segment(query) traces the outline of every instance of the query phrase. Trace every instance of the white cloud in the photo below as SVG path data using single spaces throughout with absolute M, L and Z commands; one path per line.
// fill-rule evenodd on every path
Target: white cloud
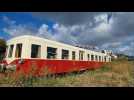
M 44 24 L 39 28 L 39 34 L 44 34 L 44 33 L 48 32 L 48 25 Z
M 54 30 L 58 33 L 56 34 L 66 34 L 64 33 L 69 34 L 70 32 L 68 31 L 72 31 L 68 29 L 70 28 L 65 26 L 61 24 L 56 23 L 58 24 L 53 25 Z
M 111 28 L 109 24 L 105 23 L 102 23 L 100 24 L 96 27 L 94 29 L 95 31 L 101 33 L 108 32 L 110 29 Z
M 32 31 L 30 30 L 28 30 L 27 26 L 23 25 L 13 25 L 15 26 L 11 26 L 7 28 L 4 28 L 3 31 L 10 34 L 10 35 L 14 37 L 15 36 L 17 36 L 27 34 L 32 34 Z
M 48 25 L 46 24 L 42 24 L 39 28 L 36 34 L 35 35 L 43 37 L 48 39 L 52 39 L 52 35 L 50 30 L 49 29 Z
M 59 26 L 59 24 L 57 23 L 53 25 L 53 29 L 57 29 Z
M 94 39 L 102 37 L 105 38 L 103 37 L 108 37 L 109 35 L 109 38 L 111 34 L 109 33 L 108 32 L 106 36 L 106 33 L 105 28 L 107 28 L 107 26 L 104 27 L 102 22 L 101 24 L 103 25 L 98 27 L 98 25 L 95 30 L 95 28 L 91 28 L 91 24 L 74 25 L 70 26 L 66 26 L 62 24 L 57 23 L 53 25 L 53 29 L 56 30 L 53 32 L 57 33 L 51 37 L 53 37 L 53 39 L 58 40 L 60 41 L 69 43 L 73 41 L 73 43 L 77 43 L 81 44 L 86 43 L 90 43 L 91 40 L 96 40 Z M 100 29 L 102 31 L 97 31 Z M 89 45 L 93 45 L 91 44 L 86 44 Z
M 101 14 L 94 17 L 96 23 L 100 22 L 104 21 L 102 22 L 107 22 L 107 14 L 105 13 L 103 14 Z
M 54 32 L 55 32 L 53 36 L 52 34 L 52 38 L 55 40 L 60 41 L 71 44 L 75 44 L 77 42 L 76 38 L 72 35 L 72 32 L 75 32 L 78 28 L 80 26 L 68 26 L 68 27 L 57 23 L 53 25 Z
M 40 35 L 49 34 L 48 26 L 49 25 L 43 24 L 39 27 L 38 32 L 37 34 Z
M 119 48 L 118 49 L 119 52 L 125 54 L 130 55 L 130 56 L 134 55 L 133 51 L 134 53 L 134 48 L 133 47 L 129 45 L 124 45 L 126 46 L 123 46 Z
M 119 51 L 124 52 L 130 49 L 130 47 L 128 46 L 124 46 L 122 47 L 121 48 L 120 46 Z
M 36 31 L 30 30 L 28 25 L 20 25 L 22 24 L 16 25 L 16 22 L 10 19 L 6 16 L 3 17 L 3 20 L 10 26 L 4 28 L 3 31 L 10 33 L 11 36 L 16 36 L 26 34 L 31 34 L 54 40 L 63 42 L 71 44 L 75 44 L 75 43 L 87 45 L 97 45 L 102 48 L 110 49 L 113 48 L 117 50 L 117 49 L 121 52 L 125 53 L 130 54 L 130 52 L 134 52 L 134 50 L 131 48 L 134 48 L 134 43 L 130 41 L 132 41 L 134 40 L 133 35 L 133 23 L 134 23 L 132 14 L 127 13 L 116 13 L 110 19 L 108 24 L 107 21 L 107 17 L 108 17 L 107 13 L 102 13 L 96 14 L 86 13 L 86 14 L 80 17 L 80 15 L 82 15 L 82 13 L 78 14 L 79 15 L 72 13 L 76 16 L 74 18 L 74 15 L 72 20 L 71 18 L 73 17 L 67 17 L 71 15 L 70 14 L 66 14 L 68 15 L 64 18 L 65 17 L 61 17 L 58 19 L 63 21 L 59 22 L 56 19 L 56 24 L 53 25 L 53 30 L 50 29 L 48 25 L 44 24 L 41 25 Z M 129 42 L 130 43 L 128 46 L 124 43 L 128 43 Z M 57 12 L 55 15 L 57 16 Z M 62 13 L 61 16 L 63 15 Z
M 108 37 L 112 36 L 111 31 L 114 24 L 114 18 L 112 18 L 108 21 L 110 22 L 107 22 L 107 16 L 109 15 L 105 14 L 104 14 L 100 16 L 99 17 L 98 15 L 96 19 L 98 23 L 99 20 L 100 24 L 99 22 L 97 26 L 93 28 L 93 30 L 97 37 L 99 36 L 100 37 Z
M 15 24 L 17 22 L 13 20 L 12 20 L 8 17 L 7 16 L 3 16 L 3 21 L 8 24 L 11 25 Z
M 111 48 L 115 49 L 119 48 L 122 44 L 121 42 L 109 42 L 111 43 L 106 43 L 101 46 L 101 48 L 108 48 L 106 49 L 110 48 L 111 50 Z
M 3 16 L 3 20 L 7 25 L 7 27 L 3 28 L 3 32 L 5 32 L 12 36 L 13 37 L 26 34 L 32 34 L 33 32 L 31 29 L 30 30 L 28 25 L 24 25 L 20 24 L 17 25 L 15 20 L 11 20 L 9 17 L 5 16 Z

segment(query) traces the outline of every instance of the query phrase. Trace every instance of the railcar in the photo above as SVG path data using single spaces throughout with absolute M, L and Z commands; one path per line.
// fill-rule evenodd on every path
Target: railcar
M 13 38 L 7 41 L 7 50 L 5 59 L 2 61 L 0 65 L 2 66 L 6 66 L 7 70 L 9 68 L 14 68 L 17 70 L 18 70 L 22 69 L 25 73 L 29 73 L 31 68 L 31 67 L 35 67 L 37 71 L 37 73 L 40 73 L 42 69 L 46 69 L 45 68 L 49 71 L 49 73 L 55 74 L 56 73 L 62 73 L 75 71 L 79 71 L 83 70 L 100 68 L 105 62 L 110 62 L 111 60 L 111 56 L 105 53 L 95 51 L 77 47 L 70 45 L 54 41 L 46 39 L 39 37 L 27 35 L 23 35 L 25 36 L 21 36 Z

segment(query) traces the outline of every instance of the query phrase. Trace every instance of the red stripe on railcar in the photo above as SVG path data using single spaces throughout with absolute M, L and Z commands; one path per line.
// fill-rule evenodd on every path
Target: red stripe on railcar
M 57 73 L 61 73 L 68 72 L 77 71 L 89 69 L 93 69 L 100 68 L 104 62 L 87 61 L 81 61 L 65 60 L 49 60 L 33 59 L 24 59 L 24 64 L 19 64 L 18 61 L 20 60 L 15 60 L 10 64 L 14 64 L 17 65 L 17 71 L 21 69 L 22 71 L 23 69 L 24 73 L 29 73 L 31 70 L 32 65 L 36 70 L 36 74 L 39 74 L 42 70 L 43 69 L 47 68 L 49 72 L 50 73 L 54 74 Z

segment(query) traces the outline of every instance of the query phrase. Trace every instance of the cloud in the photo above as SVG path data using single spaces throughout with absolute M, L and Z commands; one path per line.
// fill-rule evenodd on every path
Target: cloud
M 55 40 L 66 43 L 74 45 L 77 43 L 77 39 L 76 36 L 78 35 L 77 30 L 78 29 L 82 26 L 76 25 L 78 26 L 65 26 L 57 23 L 53 25 L 54 33 L 54 35 L 52 36 L 54 40 Z
M 54 12 L 56 13 L 51 12 L 47 13 L 45 12 L 43 13 L 32 13 L 34 17 L 38 17 L 42 19 L 46 19 L 55 21 L 55 22 L 60 24 L 63 25 L 59 27 L 62 29 L 58 31 L 61 32 L 65 32 L 66 34 L 58 35 L 57 36 L 58 38 L 62 38 L 63 37 L 62 35 L 66 36 L 67 33 L 68 37 L 67 39 L 66 37 L 65 41 L 71 41 L 71 39 L 68 39 L 74 37 L 76 41 L 81 44 L 90 45 L 95 45 L 99 47 L 100 48 L 112 49 L 115 51 L 124 51 L 123 53 L 128 54 L 132 53 L 130 54 L 134 55 L 134 50 L 131 48 L 133 48 L 130 44 L 133 40 L 134 42 L 134 22 L 133 17 L 134 19 L 134 13 L 132 12 L 112 12 L 112 16 L 110 18 L 109 23 L 107 23 L 108 19 L 108 16 L 111 12 L 69 12 Z M 71 28 L 71 27 L 76 27 L 72 33 Z
M 52 39 L 52 35 L 50 29 L 49 31 L 49 26 L 45 24 L 42 24 L 39 28 L 36 34 L 35 35 L 39 36 L 43 37 L 42 36 L 48 39 Z
M 128 51 L 129 50 L 129 46 L 124 46 L 120 48 L 119 49 L 120 52 Z
M 105 12 L 104 14 L 100 14 L 100 15 L 94 17 L 96 23 L 101 22 L 107 22 L 107 16 L 108 16 Z
M 120 42 L 109 42 L 111 43 L 106 43 L 102 45 L 102 48 L 117 48 L 123 44 Z
M 13 25 L 17 22 L 13 20 L 12 20 L 8 17 L 7 16 L 3 16 L 3 20 L 6 24 L 11 25 Z
M 7 24 L 5 28 L 4 26 L 3 30 L 2 28 L 3 32 L 7 33 L 12 37 L 14 37 L 26 34 L 35 34 L 36 30 L 35 27 L 31 26 L 33 25 L 25 24 L 17 24 L 15 20 L 13 20 L 6 16 L 3 16 L 3 20 L 5 23 L 6 24 Z
M 4 28 L 3 31 L 10 34 L 12 37 L 26 34 L 33 34 L 33 32 L 26 28 L 28 27 L 21 25 L 16 26 L 15 24 L 15 26 L 11 26 L 7 28 Z
M 111 31 L 114 21 L 113 19 L 112 20 L 111 19 L 109 23 L 107 22 L 107 17 L 105 17 L 103 19 L 101 19 L 102 22 L 100 24 L 97 25 L 97 27 L 94 28 L 94 29 L 96 32 L 103 33 L 105 32 L 105 33 L 107 32 L 108 34 Z M 105 20 L 104 19 L 105 18 Z M 100 20 L 100 19 L 99 19 Z
M 124 52 L 129 55 L 133 55 L 134 50 L 133 46 L 129 45 L 124 45 L 126 46 L 123 46 L 119 48 L 119 52 L 124 54 Z
M 104 12 L 34 12 L 31 14 L 35 17 L 37 17 L 41 19 L 45 19 L 56 22 L 66 25 L 70 25 L 68 26 L 72 25 L 76 25 L 76 24 L 78 25 L 88 23 L 88 21 L 93 20 L 94 20 L 94 16 L 98 15 Z
M 15 21 L 9 20 L 9 18 L 2 18 L 6 21 L 4 22 L 10 23 L 9 27 L 2 29 L 6 32 L 8 32 L 13 36 L 24 34 L 31 34 L 35 35 L 54 40 L 70 44 L 75 44 L 92 45 L 97 46 L 101 49 L 111 49 L 116 52 L 118 51 L 123 53 L 128 54 L 134 55 L 134 48 L 133 50 L 134 45 L 133 40 L 134 42 L 134 13 L 128 12 L 112 12 L 112 16 L 111 16 L 109 20 L 108 19 L 109 14 L 111 14 L 111 12 L 39 12 L 37 13 L 33 12 L 32 15 L 35 18 L 43 20 L 48 20 L 53 22 L 56 23 L 52 25 L 52 29 L 51 27 L 45 23 L 41 25 L 40 26 L 39 28 L 35 29 L 36 28 L 31 28 L 31 26 L 21 24 L 17 25 Z

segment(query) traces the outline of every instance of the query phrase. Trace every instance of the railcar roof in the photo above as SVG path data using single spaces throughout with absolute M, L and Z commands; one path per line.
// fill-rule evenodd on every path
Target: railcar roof
M 53 42 L 54 43 L 60 45 L 71 46 L 73 48 L 82 50 L 86 50 L 96 53 L 101 54 L 103 53 L 99 52 L 87 49 L 78 47 L 71 45 L 59 42 L 52 40 L 51 40 L 37 36 L 29 35 L 21 35 L 23 36 L 18 36 L 11 39 L 6 42 L 8 43 L 12 42 L 11 41 L 23 39 L 27 38 L 34 39 L 38 40 L 47 41 L 51 43 Z

